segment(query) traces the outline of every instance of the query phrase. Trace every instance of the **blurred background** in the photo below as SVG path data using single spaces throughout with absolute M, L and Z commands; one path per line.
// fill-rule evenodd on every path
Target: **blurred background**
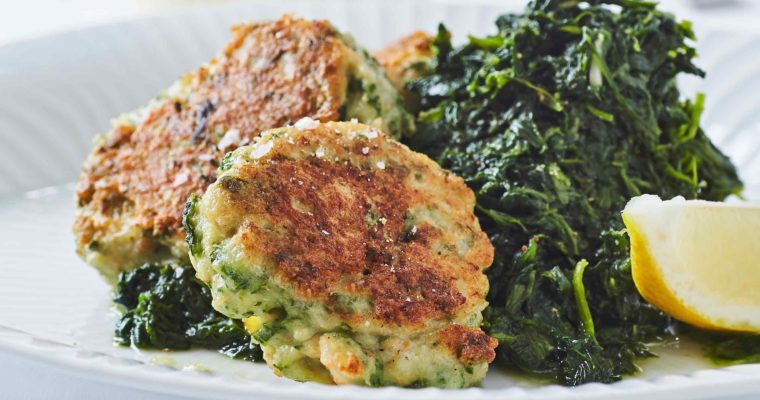
M 35 37 L 49 33 L 101 24 L 154 14 L 202 7 L 249 3 L 256 4 L 262 1 L 228 0 L 33 0 L 17 1 L 3 0 L 3 12 L 0 15 L 0 44 L 16 40 Z M 660 2 L 663 7 L 693 14 L 704 15 L 716 19 L 716 24 L 729 18 L 734 22 L 738 19 L 749 21 L 760 15 L 760 1 L 754 0 L 668 0 Z M 469 4 L 476 3 L 488 3 L 496 5 L 515 4 L 522 4 L 526 1 L 502 0 L 438 0 L 432 2 Z M 412 3 L 416 0 L 388 0 L 387 3 Z M 287 5 L 288 0 L 279 0 L 278 3 Z M 361 4 L 363 0 L 355 0 L 354 3 Z M 321 1 L 313 0 L 316 4 Z

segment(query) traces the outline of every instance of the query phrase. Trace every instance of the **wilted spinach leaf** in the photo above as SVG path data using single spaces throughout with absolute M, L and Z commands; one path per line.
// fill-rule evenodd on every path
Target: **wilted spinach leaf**
M 115 328 L 115 340 L 118 344 L 146 348 L 182 350 L 197 346 L 216 350 L 233 358 L 254 361 L 262 360 L 259 346 L 251 343 L 251 338 L 240 321 L 229 319 L 211 307 L 212 298 L 209 289 L 194 277 L 193 268 L 151 265 L 147 264 L 138 269 L 120 274 L 113 301 L 125 309 Z

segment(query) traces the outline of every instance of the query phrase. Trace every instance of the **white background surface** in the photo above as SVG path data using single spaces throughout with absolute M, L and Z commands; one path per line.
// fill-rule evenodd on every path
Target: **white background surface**
M 134 18 L 177 8 L 193 7 L 198 3 L 210 3 L 210 1 L 174 0 L 165 1 L 135 0 L 2 0 L 0 4 L 0 45 L 27 40 L 58 32 Z M 163 399 L 176 398 L 98 382 L 86 378 L 76 377 L 64 370 L 34 361 L 27 360 L 20 356 L 0 353 L 0 399 L 43 399 L 47 398 L 64 399 Z M 758 29 L 753 23 L 760 15 L 760 2 L 742 2 L 726 0 L 690 2 L 667 0 L 667 7 L 677 9 L 686 17 L 709 21 L 713 26 L 744 24 L 750 29 Z M 458 0 L 439 0 L 450 3 Z M 0 70 L 4 62 L 0 58 Z M 495 2 L 487 0 L 478 0 L 482 2 Z M 490 20 L 483 23 L 491 24 Z M 719 3 L 724 6 L 714 6 Z

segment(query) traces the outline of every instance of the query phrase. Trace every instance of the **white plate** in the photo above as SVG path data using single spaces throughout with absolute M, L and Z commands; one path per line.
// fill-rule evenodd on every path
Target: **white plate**
M 210 7 L 78 31 L 0 47 L 0 195 L 0 343 L 0 353 L 12 352 L 106 382 L 165 393 L 214 398 L 245 397 L 379 399 L 457 399 L 642 398 L 702 398 L 760 394 L 760 364 L 715 369 L 688 342 L 676 348 L 656 349 L 663 357 L 642 362 L 646 373 L 611 385 L 589 384 L 574 388 L 538 384 L 493 368 L 481 388 L 458 390 L 335 387 L 277 379 L 264 365 L 233 361 L 209 351 L 167 353 L 138 351 L 112 346 L 111 333 L 115 315 L 110 309 L 110 288 L 74 254 L 70 225 L 73 214 L 72 187 L 61 183 L 74 181 L 93 135 L 108 128 L 108 118 L 140 105 L 180 74 L 213 55 L 227 39 L 227 25 L 235 21 L 272 18 L 289 9 L 309 17 L 328 17 L 370 47 L 376 48 L 397 36 L 418 28 L 433 30 L 438 21 L 445 21 L 462 38 L 466 32 L 487 33 L 496 14 L 516 7 L 513 3 L 499 5 L 479 4 L 466 6 L 438 1 L 399 3 L 376 1 L 353 2 L 336 0 L 325 2 L 260 2 L 221 7 Z M 703 127 L 734 159 L 751 188 L 760 182 L 760 158 L 754 156 L 760 147 L 760 64 L 760 42 L 756 33 L 740 33 L 709 29 L 711 24 L 698 25 L 700 64 L 710 71 L 707 81 L 684 80 L 685 92 L 704 91 L 709 95 Z M 42 190 L 27 190 L 57 184 Z

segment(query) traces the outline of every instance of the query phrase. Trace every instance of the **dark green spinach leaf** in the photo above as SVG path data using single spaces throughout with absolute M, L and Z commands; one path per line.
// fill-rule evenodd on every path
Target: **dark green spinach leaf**
M 233 358 L 254 361 L 262 360 L 259 346 L 251 342 L 251 337 L 245 330 L 241 321 L 229 319 L 211 307 L 212 298 L 210 292 L 206 286 L 195 278 L 193 269 L 184 267 L 160 266 L 147 264 L 137 269 L 120 275 L 114 298 L 114 302 L 124 307 L 124 311 L 115 328 L 115 340 L 117 344 L 146 348 L 182 350 L 195 346 L 217 350 Z

